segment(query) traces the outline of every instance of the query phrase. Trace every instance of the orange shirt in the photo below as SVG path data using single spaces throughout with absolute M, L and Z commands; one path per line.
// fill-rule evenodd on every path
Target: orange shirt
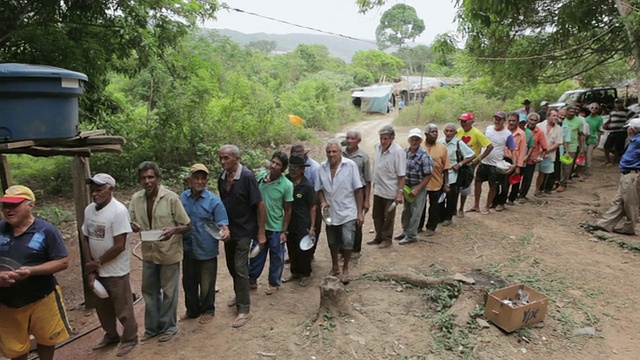
M 433 169 L 430 180 L 427 186 L 427 191 L 437 191 L 442 189 L 443 185 L 443 171 L 451 168 L 448 156 L 447 146 L 437 141 L 432 145 L 427 145 L 425 141 L 422 146 L 433 160 Z
M 543 151 L 547 150 L 547 144 L 546 137 L 543 130 L 537 126 L 532 130 L 533 134 L 534 145 L 532 151 L 526 164 L 535 164 L 534 159 L 541 155 Z
M 518 128 L 512 132 L 512 135 L 516 144 L 516 166 L 520 167 L 524 167 L 524 165 L 527 153 L 527 144 L 526 133 L 522 129 Z M 505 156 L 511 158 L 509 149 L 505 149 Z

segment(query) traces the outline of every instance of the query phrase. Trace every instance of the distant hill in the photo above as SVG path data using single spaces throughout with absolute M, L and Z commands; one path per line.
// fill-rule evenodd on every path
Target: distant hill
M 275 41 L 277 45 L 276 51 L 288 52 L 294 49 L 300 44 L 320 44 L 326 46 L 331 54 L 342 59 L 346 62 L 350 62 L 355 51 L 377 49 L 376 43 L 372 39 L 370 43 L 343 38 L 336 36 L 308 34 L 270 34 L 262 33 L 246 34 L 236 31 L 228 29 L 205 29 L 211 30 L 228 37 L 233 41 L 243 45 L 245 45 L 251 42 L 260 40 Z

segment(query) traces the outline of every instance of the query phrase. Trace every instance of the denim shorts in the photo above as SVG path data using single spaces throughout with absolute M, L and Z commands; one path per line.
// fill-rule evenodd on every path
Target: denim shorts
M 335 225 L 337 226 L 329 225 L 326 226 L 326 234 L 328 242 L 330 248 L 333 249 L 353 250 L 354 245 L 355 241 L 356 225 L 356 220 L 352 220 L 340 225 Z
M 535 168 L 535 172 L 536 171 L 546 174 L 549 174 L 554 173 L 554 162 L 549 156 L 542 161 L 536 164 Z

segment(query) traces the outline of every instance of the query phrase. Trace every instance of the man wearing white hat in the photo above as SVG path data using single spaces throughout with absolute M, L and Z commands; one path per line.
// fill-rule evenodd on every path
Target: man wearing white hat
M 540 119 L 539 122 L 546 120 L 546 116 L 549 109 L 549 103 L 546 101 L 542 101 L 540 104 L 540 109 L 537 114 L 538 114 Z
M 117 353 L 117 357 L 126 356 L 138 343 L 138 326 L 133 308 L 133 301 L 130 282 L 130 252 L 127 236 L 132 232 L 127 208 L 112 196 L 117 182 L 109 174 L 99 173 L 86 181 L 89 186 L 92 203 L 85 208 L 84 215 L 82 247 L 85 262 L 85 273 L 89 287 L 93 289 L 95 280 L 103 285 L 109 296 L 105 298 L 99 298 L 96 303 L 96 312 L 105 334 L 100 342 L 92 348 L 96 350 L 120 343 Z M 117 320 L 123 325 L 122 337 L 117 332 Z
M 396 237 L 401 245 L 409 244 L 417 241 L 417 230 L 425 203 L 427 191 L 427 185 L 431 178 L 431 174 L 433 170 L 433 161 L 426 151 L 421 145 L 423 138 L 423 134 L 420 129 L 414 128 L 409 131 L 408 137 L 409 147 L 405 149 L 406 161 L 405 188 L 411 189 L 408 193 L 405 189 L 405 200 L 402 215 L 402 224 L 403 232 L 400 236 Z

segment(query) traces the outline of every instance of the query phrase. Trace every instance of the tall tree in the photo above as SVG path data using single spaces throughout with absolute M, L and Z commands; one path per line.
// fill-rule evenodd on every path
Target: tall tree
M 396 57 L 377 50 L 368 50 L 366 51 L 357 51 L 354 55 L 352 61 L 352 65 L 357 68 L 361 68 L 367 70 L 377 78 L 381 79 L 385 77 L 388 78 L 392 78 L 400 75 L 398 70 L 404 66 L 404 62 Z
M 115 103 L 108 101 L 103 91 L 107 83 L 107 74 L 112 71 L 132 74 L 155 58 L 162 58 L 165 52 L 176 45 L 199 21 L 212 18 L 219 5 L 216 0 L 95 0 L 89 1 L 67 0 L 5 0 L 0 2 L 0 60 L 7 62 L 17 62 L 52 65 L 86 73 L 89 77 L 86 94 L 81 99 L 84 112 L 82 118 L 96 121 L 112 110 Z
M 397 4 L 392 7 L 383 13 L 380 23 L 376 29 L 376 40 L 379 50 L 385 50 L 392 46 L 403 47 L 408 40 L 413 40 L 425 30 L 425 26 L 424 21 L 417 16 L 416 10 L 412 7 L 405 4 Z

